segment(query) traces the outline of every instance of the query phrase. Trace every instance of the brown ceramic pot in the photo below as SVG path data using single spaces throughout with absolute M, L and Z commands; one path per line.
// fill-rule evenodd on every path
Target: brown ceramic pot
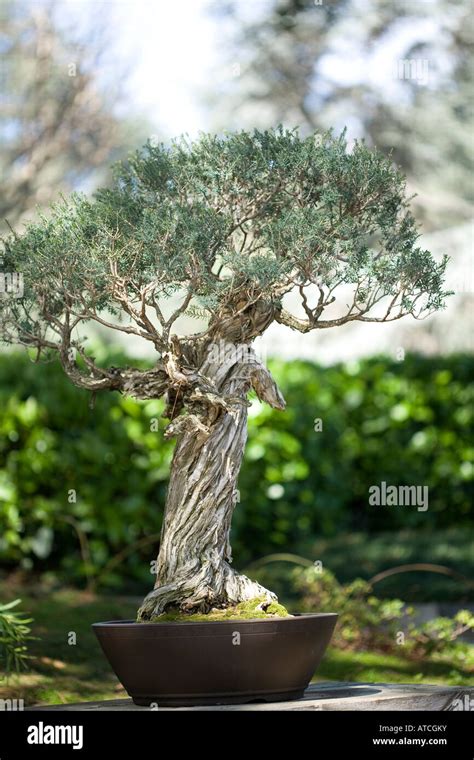
M 142 623 L 130 621 L 116 621 L 96 623 L 92 627 L 113 670 L 135 703 L 139 705 L 185 706 L 242 703 L 254 701 L 276 701 L 296 699 L 301 697 L 322 658 L 330 640 L 338 617 L 336 613 L 299 614 L 294 617 L 237 621 Z

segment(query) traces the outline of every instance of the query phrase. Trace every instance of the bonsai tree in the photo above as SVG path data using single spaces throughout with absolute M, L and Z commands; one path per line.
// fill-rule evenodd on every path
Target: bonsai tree
M 306 137 L 281 129 L 218 136 L 204 135 L 192 143 L 182 137 L 169 146 L 148 144 L 116 168 L 113 185 L 96 193 L 94 200 L 76 194 L 52 207 L 50 214 L 3 241 L 3 296 L 0 300 L 2 340 L 34 349 L 38 357 L 57 355 L 70 382 L 93 393 L 113 391 L 139 399 L 166 397 L 167 437 L 176 437 L 154 586 L 139 609 L 138 620 L 147 621 L 167 611 L 205 613 L 259 597 L 266 607 L 276 596 L 233 568 L 229 537 L 247 431 L 248 393 L 253 389 L 260 400 L 282 411 L 286 403 L 271 374 L 252 349 L 253 340 L 275 322 L 302 333 L 336 327 L 352 322 L 389 322 L 410 314 L 419 319 L 444 306 L 443 277 L 446 261 L 436 264 L 430 253 L 417 247 L 417 228 L 404 194 L 404 179 L 390 160 L 358 143 L 349 152 L 344 136 L 320 135 Z M 157 354 L 152 369 L 99 366 L 84 344 L 85 327 L 91 322 L 150 342 Z M 202 329 L 194 334 L 178 334 L 175 323 L 183 315 L 201 318 Z M 301 308 L 290 312 L 284 296 L 297 294 Z M 14 272 L 23 275 L 21 292 L 12 287 Z

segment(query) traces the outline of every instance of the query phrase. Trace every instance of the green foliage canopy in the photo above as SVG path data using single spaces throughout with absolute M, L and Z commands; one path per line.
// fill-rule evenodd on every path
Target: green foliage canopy
M 78 194 L 53 206 L 51 214 L 28 226 L 22 236 L 12 236 L 3 243 L 4 270 L 23 273 L 25 293 L 22 299 L 6 297 L 0 300 L 0 323 L 5 341 L 65 352 L 72 346 L 81 350 L 80 340 L 71 337 L 81 323 L 92 320 L 150 340 L 161 353 L 169 349 L 172 324 L 181 313 L 197 311 L 208 318 L 212 335 L 246 342 L 259 334 L 275 319 L 300 331 L 336 326 L 351 321 L 390 321 L 406 314 L 422 317 L 443 306 L 445 295 L 442 284 L 446 261 L 436 263 L 429 252 L 417 247 L 418 232 L 406 200 L 404 178 L 389 160 L 358 142 L 349 151 L 344 135 L 300 137 L 297 131 L 281 129 L 234 133 L 223 136 L 203 135 L 193 143 L 182 137 L 168 146 L 149 143 L 116 168 L 113 186 L 99 191 L 92 200 Z M 283 309 L 284 295 L 299 288 L 305 320 Z M 162 300 L 175 293 L 183 294 L 182 304 L 167 320 L 163 315 Z M 351 287 L 351 298 L 336 299 L 343 287 Z M 106 312 L 122 318 L 122 323 L 110 322 Z M 239 317 L 246 314 L 245 328 Z

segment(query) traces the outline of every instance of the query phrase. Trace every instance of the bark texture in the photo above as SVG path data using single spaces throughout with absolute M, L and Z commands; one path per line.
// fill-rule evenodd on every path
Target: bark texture
M 232 516 L 238 499 L 237 482 L 247 437 L 248 392 L 253 387 L 260 398 L 276 408 L 283 409 L 285 402 L 269 372 L 252 352 L 236 359 L 233 351 L 227 360 L 217 362 L 206 358 L 198 373 L 207 379 L 215 392 L 203 392 L 196 388 L 188 399 L 186 412 L 172 420 L 167 435 L 178 435 L 172 463 L 154 590 L 146 597 L 138 613 L 138 620 L 148 620 L 171 607 L 185 611 L 206 612 L 215 607 L 226 606 L 259 596 L 275 600 L 275 595 L 231 567 L 232 556 L 229 538 Z

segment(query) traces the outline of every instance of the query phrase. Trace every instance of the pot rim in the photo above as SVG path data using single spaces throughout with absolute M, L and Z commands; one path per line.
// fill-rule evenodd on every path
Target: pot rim
M 255 618 L 219 620 L 199 621 L 187 621 L 145 622 L 137 622 L 133 620 L 117 620 L 98 622 L 92 624 L 92 628 L 114 628 L 125 627 L 130 628 L 147 627 L 145 628 L 155 627 L 166 628 L 178 626 L 224 625 L 232 625 L 250 623 L 254 624 L 257 623 L 268 624 L 283 623 L 287 624 L 295 621 L 299 621 L 309 618 L 335 618 L 339 617 L 339 613 L 329 612 L 325 613 L 292 613 L 292 617 L 270 617 L 269 619 Z

